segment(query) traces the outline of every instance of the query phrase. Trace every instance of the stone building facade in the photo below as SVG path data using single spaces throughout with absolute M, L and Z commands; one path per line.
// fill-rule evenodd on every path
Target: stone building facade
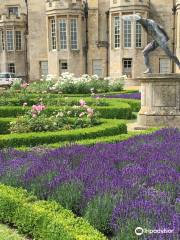
M 144 48 L 151 40 L 139 24 L 135 22 L 123 18 L 124 15 L 139 13 L 145 17 L 152 18 L 164 26 L 170 37 L 169 46 L 180 58 L 180 0 L 86 0 L 4 0 L 0 2 L 0 72 L 10 71 L 31 81 L 40 79 L 42 75 L 46 76 L 47 74 L 58 75 L 66 71 L 71 72 L 78 76 L 85 73 L 92 74 L 97 74 L 101 77 L 110 76 L 114 78 L 118 78 L 125 74 L 132 78 L 140 76 L 145 69 L 142 52 Z M 179 71 L 175 66 L 159 48 L 151 55 L 151 64 L 155 73 L 170 73 Z

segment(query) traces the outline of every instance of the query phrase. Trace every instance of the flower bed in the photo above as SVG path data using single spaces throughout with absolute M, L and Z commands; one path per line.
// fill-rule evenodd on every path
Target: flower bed
M 104 78 L 100 78 L 96 75 L 89 75 L 85 74 L 80 77 L 75 77 L 74 74 L 66 72 L 67 73 L 61 73 L 63 74 L 59 77 L 50 75 L 48 75 L 46 79 L 41 79 L 40 81 L 29 83 L 31 84 L 22 84 L 19 82 L 15 82 L 12 86 L 10 91 L 16 90 L 32 92 L 33 93 L 52 92 L 59 93 L 57 92 L 64 93 L 68 93 L 72 94 L 72 93 L 76 94 L 81 93 L 104 92 L 115 91 L 121 91 L 122 89 L 122 80 L 126 77 L 124 76 L 119 79 Z
M 46 152 L 20 152 L 13 150 L 1 151 L 0 156 L 0 181 L 6 184 L 16 186 L 22 186 L 35 193 L 38 197 L 42 198 L 55 200 L 61 203 L 64 207 L 72 210 L 85 218 L 94 226 L 108 236 L 113 236 L 117 239 L 125 239 L 128 235 L 128 239 L 134 239 L 134 231 L 136 227 L 141 227 L 149 229 L 173 229 L 173 233 L 162 235 L 169 240 L 174 239 L 178 239 L 179 224 L 180 202 L 178 197 L 180 176 L 180 163 L 179 159 L 180 151 L 180 132 L 176 129 L 164 129 L 150 135 L 134 137 L 126 141 L 114 144 L 99 144 L 90 147 L 84 146 L 76 146 L 66 147 Z M 159 239 L 157 234 L 150 234 L 147 239 Z

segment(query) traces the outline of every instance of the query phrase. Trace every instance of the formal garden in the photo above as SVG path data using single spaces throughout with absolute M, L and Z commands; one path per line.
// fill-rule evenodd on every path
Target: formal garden
M 84 75 L 77 79 L 73 74 L 65 73 L 58 80 L 51 76 L 31 84 L 15 82 L 10 89 L 1 91 L 0 98 L 0 235 L 2 240 L 36 239 L 51 240 L 105 240 L 167 239 L 178 240 L 180 228 L 180 198 L 179 194 L 180 178 L 180 130 L 171 128 L 154 128 L 138 131 L 129 131 L 129 123 L 135 122 L 140 108 L 141 94 L 137 91 L 124 91 L 121 79 L 115 81 L 109 78 L 101 80 L 96 76 Z M 134 232 L 137 227 L 154 230 L 159 229 L 167 229 L 172 231 L 160 234 L 156 232 L 142 235 L 140 239 Z

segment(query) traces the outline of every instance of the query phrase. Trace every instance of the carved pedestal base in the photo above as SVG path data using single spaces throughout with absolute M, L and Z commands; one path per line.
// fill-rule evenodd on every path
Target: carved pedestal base
M 142 96 L 141 101 L 141 109 L 138 115 L 138 125 L 145 127 L 154 127 L 158 126 L 171 127 L 176 127 L 180 128 L 180 74 L 148 74 L 148 75 L 139 79 L 141 83 L 141 92 Z

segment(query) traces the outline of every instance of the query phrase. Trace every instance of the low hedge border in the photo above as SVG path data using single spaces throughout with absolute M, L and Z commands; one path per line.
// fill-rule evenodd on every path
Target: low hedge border
M 0 138 L 0 148 L 16 147 L 25 146 L 31 147 L 34 146 L 45 144 L 60 142 L 66 142 L 64 141 L 73 142 L 79 140 L 85 139 L 89 139 L 104 136 L 110 136 L 120 134 L 127 133 L 127 127 L 125 122 L 123 121 L 112 119 L 111 120 L 107 119 L 102 119 L 102 124 L 97 126 L 88 128 L 72 130 L 66 130 L 53 132 L 29 133 L 23 133 L 17 134 L 17 133 L 5 135 L 1 135 Z
M 114 103 L 116 104 L 111 104 L 108 106 L 96 106 L 92 108 L 96 109 L 100 114 L 100 117 L 108 119 L 116 118 L 117 119 L 130 119 L 132 116 L 132 110 L 129 104 L 128 103 L 116 102 Z M 31 110 L 30 109 L 29 107 L 11 106 L 0 106 L 0 115 L 2 118 L 7 117 L 15 117 L 23 115 L 27 110 Z M 46 110 L 44 111 L 48 114 L 46 115 L 51 115 L 53 112 L 63 108 L 63 105 L 61 108 L 60 106 L 58 107 L 48 106 Z M 70 110 L 74 109 L 70 106 L 64 107 L 68 110 Z
M 86 139 L 73 142 L 69 143 L 68 141 L 51 144 L 46 144 L 39 146 L 41 147 L 50 149 L 73 145 L 75 144 L 80 145 L 89 145 L 89 146 L 101 143 L 115 143 L 127 140 L 136 136 L 144 135 L 146 134 L 150 134 L 156 131 L 160 130 L 160 128 L 151 128 L 147 130 L 137 131 L 131 131 L 126 134 L 123 134 L 111 136 L 105 136 L 92 139 Z M 15 149 L 22 151 L 27 151 L 32 149 L 23 146 Z
M 15 120 L 15 118 L 0 118 L 0 134 L 5 134 L 9 133 L 10 123 L 11 122 Z
M 93 228 L 88 222 L 81 218 L 76 217 L 71 211 L 65 209 L 61 206 L 55 202 L 45 201 L 38 201 L 37 198 L 29 194 L 24 190 L 11 187 L 0 184 L 0 221 L 7 223 L 12 224 L 18 228 L 20 232 L 22 232 L 27 235 L 29 235 L 36 239 L 50 240 L 106 240 L 105 236 Z

